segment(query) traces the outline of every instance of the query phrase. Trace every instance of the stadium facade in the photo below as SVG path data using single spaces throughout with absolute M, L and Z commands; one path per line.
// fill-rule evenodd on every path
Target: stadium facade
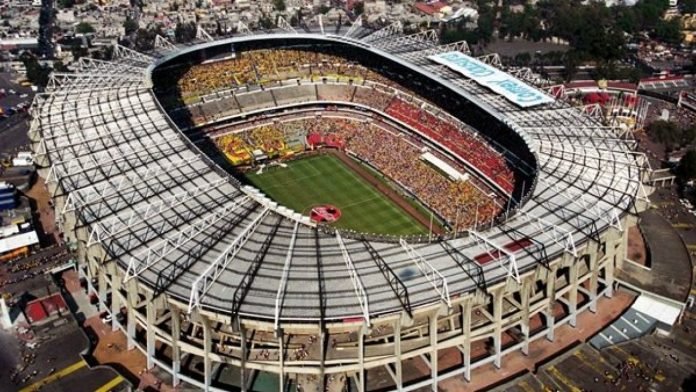
M 354 27 L 342 35 L 288 32 L 243 36 L 178 48 L 159 38 L 156 52 L 145 55 L 117 45 L 112 62 L 81 58 L 74 74 L 53 74 L 48 89 L 34 99 L 30 134 L 40 171 L 55 202 L 57 220 L 66 240 L 77 245 L 80 270 L 103 306 L 112 314 L 125 311 L 125 320 L 113 316 L 112 327 L 127 335 L 129 348 L 143 351 L 149 368 L 157 366 L 171 374 L 176 385 L 182 382 L 204 390 L 246 389 L 269 373 L 283 389 L 292 383 L 324 390 L 324 384 L 349 383 L 356 389 L 415 390 L 421 388 L 437 389 L 438 383 L 455 375 L 470 380 L 473 369 L 491 363 L 499 368 L 510 352 L 527 353 L 534 339 L 554 339 L 554 331 L 565 323 L 575 327 L 580 311 L 596 312 L 599 297 L 612 297 L 615 267 L 623 261 L 627 246 L 626 228 L 635 224 L 635 213 L 647 206 L 647 194 L 641 180 L 648 166 L 632 141 L 619 137 L 616 129 L 560 100 L 526 109 L 428 59 L 430 55 L 454 50 L 469 53 L 465 43 L 439 45 L 432 31 L 404 37 L 398 24 L 373 32 Z M 251 42 L 282 46 L 298 41 L 338 45 L 406 69 L 456 96 L 479 113 L 490 129 L 517 134 L 514 144 L 523 145 L 533 183 L 516 187 L 511 196 L 520 201 L 497 223 L 433 242 L 391 241 L 358 237 L 316 228 L 311 222 L 238 182 L 187 139 L 165 112 L 154 94 L 152 73 L 161 65 L 178 58 Z M 506 246 L 522 239 L 534 245 L 520 249 Z M 482 265 L 474 259 L 485 253 L 493 262 Z M 292 81 L 297 86 L 332 81 Z M 268 93 L 268 89 L 249 89 L 245 94 Z M 482 59 L 497 67 L 494 56 Z M 268 108 L 280 106 L 274 97 Z

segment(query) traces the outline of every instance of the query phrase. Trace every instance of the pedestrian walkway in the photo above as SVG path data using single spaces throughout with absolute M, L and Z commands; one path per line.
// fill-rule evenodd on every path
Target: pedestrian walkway
M 52 383 L 73 373 L 87 366 L 83 359 L 73 364 L 55 372 L 52 374 L 24 388 L 23 388 L 18 392 L 32 392 L 41 390 L 45 386 Z

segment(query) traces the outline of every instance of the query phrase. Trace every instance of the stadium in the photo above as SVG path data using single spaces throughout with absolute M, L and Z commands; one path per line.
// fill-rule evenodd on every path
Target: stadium
M 598 298 L 613 295 L 614 269 L 626 253 L 626 229 L 648 202 L 641 178 L 649 169 L 646 160 L 616 128 L 540 88 L 528 70 L 503 69 L 496 56 L 473 59 L 465 42 L 440 46 L 433 30 L 406 36 L 398 23 L 373 32 L 356 25 L 336 32 L 298 32 L 287 25 L 283 31 L 242 35 L 215 41 L 199 29 L 199 43 L 179 47 L 158 36 L 152 53 L 144 54 L 116 45 L 112 62 L 81 58 L 74 73 L 53 74 L 47 91 L 34 99 L 30 135 L 38 166 L 51 194 L 65 241 L 77 246 L 80 270 L 103 306 L 112 314 L 112 328 L 127 335 L 129 348 L 143 351 L 149 368 L 157 367 L 171 374 L 172 382 L 206 390 L 437 390 L 439 384 L 455 377 L 471 380 L 473 370 L 490 363 L 499 368 L 510 352 L 528 353 L 530 341 L 552 339 L 559 325 L 576 325 L 579 312 L 596 312 Z

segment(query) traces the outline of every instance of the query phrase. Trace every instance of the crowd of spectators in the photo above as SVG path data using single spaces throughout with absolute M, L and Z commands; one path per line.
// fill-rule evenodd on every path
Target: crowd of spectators
M 482 172 L 506 191 L 511 193 L 514 188 L 514 175 L 503 156 L 494 150 L 474 134 L 460 130 L 456 125 L 429 112 L 416 105 L 395 97 L 386 109 L 387 113 L 403 122 L 443 145 L 451 151 L 471 164 Z
M 216 139 L 217 144 L 234 165 L 244 165 L 253 163 L 253 150 L 262 150 L 268 158 L 284 157 L 290 155 L 290 139 L 296 139 L 301 134 L 305 139 L 307 148 L 322 146 L 346 149 L 376 168 L 387 177 L 398 184 L 433 210 L 453 227 L 459 230 L 490 221 L 500 212 L 500 207 L 504 202 L 491 197 L 489 188 L 472 176 L 467 181 L 454 181 L 421 158 L 425 148 L 416 137 L 388 130 L 384 124 L 366 122 L 351 118 L 320 116 L 265 124 L 246 131 L 227 134 Z M 463 165 L 448 159 L 436 151 L 430 151 L 463 174 L 471 171 Z M 447 135 L 441 126 L 432 124 L 434 132 L 428 136 Z M 441 142 L 462 143 L 454 135 Z M 466 148 L 483 148 L 470 142 Z M 411 118 L 409 123 L 419 127 L 419 123 Z M 450 130 L 460 137 L 465 138 L 457 130 Z M 418 108 L 412 114 L 417 116 Z
M 419 146 L 416 141 L 401 134 L 393 133 L 375 124 L 351 119 L 325 118 L 320 117 L 304 121 L 310 134 L 320 134 L 327 138 L 336 138 L 342 141 L 346 149 L 372 165 L 435 211 L 453 227 L 456 225 L 458 230 L 471 227 L 476 223 L 489 222 L 499 212 L 499 208 L 490 197 L 474 184 L 474 180 L 454 181 L 420 158 L 423 152 L 423 146 Z M 462 172 L 467 172 L 464 167 L 450 161 L 449 164 Z M 440 159 L 447 160 L 440 155 Z
M 353 102 L 361 104 L 382 111 L 384 111 L 393 99 L 393 93 L 388 93 L 376 88 L 372 87 L 370 88 L 357 88 L 353 97 Z

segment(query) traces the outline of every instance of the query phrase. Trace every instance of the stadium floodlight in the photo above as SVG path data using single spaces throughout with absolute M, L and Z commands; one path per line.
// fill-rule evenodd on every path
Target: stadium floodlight
M 500 266 L 506 270 L 508 278 L 513 278 L 518 283 L 520 283 L 519 271 L 515 254 L 509 251 L 503 247 L 495 243 L 481 233 L 473 230 L 468 230 L 469 235 L 473 239 L 475 244 L 479 246 L 494 260 L 498 260 Z
M 261 223 L 264 218 L 268 215 L 270 208 L 265 208 L 252 220 L 234 240 L 193 282 L 189 299 L 188 310 L 190 314 L 194 308 L 199 308 L 201 299 L 203 298 L 222 273 L 236 256 Z
M 194 221 L 183 228 L 173 232 L 167 237 L 146 248 L 130 258 L 124 277 L 124 282 L 127 282 L 159 262 L 170 253 L 176 250 L 224 218 L 228 217 L 231 213 L 242 207 L 250 198 L 245 196 L 238 199 L 233 200 L 214 210 L 208 214 Z
M 166 197 L 150 203 L 143 204 L 128 210 L 122 215 L 115 214 L 104 220 L 94 222 L 87 243 L 88 247 L 96 243 L 100 243 L 113 237 L 140 222 L 146 222 L 162 213 L 221 186 L 228 182 L 226 178 L 221 179 Z M 183 214 L 175 214 L 173 222 L 169 222 L 170 226 L 176 227 L 180 224 L 185 222 L 211 207 L 204 203 L 195 208 L 189 209 Z M 211 203 L 217 203 L 213 199 Z M 161 223 L 164 225 L 165 221 Z
M 281 277 L 276 295 L 275 302 L 274 325 L 274 329 L 277 333 L 279 330 L 279 321 L 281 313 L 282 305 L 285 293 L 289 271 L 299 226 L 299 222 L 295 222 L 293 231 L 288 248 L 285 260 Z
M 362 311 L 364 321 L 367 327 L 370 327 L 369 306 L 368 299 L 364 288 L 349 253 L 346 248 L 339 231 L 336 229 L 335 234 L 336 240 L 339 246 L 351 280 L 354 287 L 355 293 Z
M 441 298 L 448 308 L 451 308 L 451 301 L 447 279 L 431 264 L 424 258 L 407 242 L 403 238 L 399 238 L 399 243 L 403 249 L 404 249 L 411 260 L 418 268 L 422 274 L 430 283 Z

